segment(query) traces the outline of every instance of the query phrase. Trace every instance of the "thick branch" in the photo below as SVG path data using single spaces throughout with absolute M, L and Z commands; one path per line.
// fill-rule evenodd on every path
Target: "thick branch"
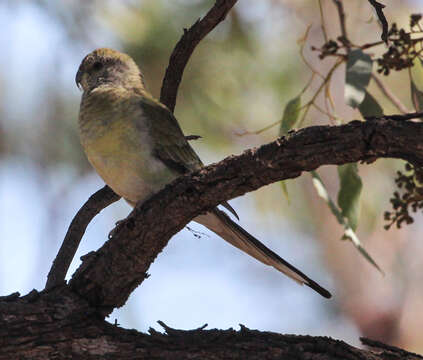
M 93 309 L 64 286 L 47 292 L 38 293 L 34 291 L 22 298 L 10 297 L 0 298 L 0 360 L 29 359 L 141 359 L 194 359 L 295 359 L 302 360 L 310 359 L 333 360 L 343 359 L 356 360 L 422 360 L 421 356 L 365 338 L 365 344 L 376 347 L 375 351 L 358 349 L 343 342 L 326 337 L 320 337 L 285 335 L 248 329 L 242 326 L 240 330 L 193 330 L 185 331 L 172 329 L 162 324 L 167 333 L 163 334 L 150 329 L 150 335 L 120 328 L 97 317 Z
M 280 180 L 298 177 L 304 171 L 309 171 L 324 165 L 336 165 L 361 161 L 373 161 L 378 158 L 390 157 L 403 159 L 418 165 L 423 165 L 423 123 L 403 122 L 382 119 L 364 122 L 356 121 L 340 126 L 316 126 L 303 129 L 256 149 L 247 150 L 242 155 L 229 157 L 219 163 L 208 166 L 200 171 L 177 179 L 163 190 L 134 210 L 104 246 L 84 260 L 70 282 L 71 287 L 84 298 L 107 314 L 115 307 L 122 306 L 130 294 L 144 279 L 149 266 L 166 245 L 169 239 L 197 215 L 216 206 L 220 203 Z

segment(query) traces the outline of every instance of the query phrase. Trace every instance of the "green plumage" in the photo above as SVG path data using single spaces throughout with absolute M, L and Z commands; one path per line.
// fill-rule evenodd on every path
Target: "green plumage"
M 150 133 L 153 140 L 153 155 L 156 156 L 167 165 L 181 174 L 192 171 L 197 170 L 203 166 L 203 164 L 186 139 L 177 121 L 171 112 L 163 104 L 152 98 L 142 96 L 140 102 L 140 106 L 148 121 L 148 125 L 150 129 Z

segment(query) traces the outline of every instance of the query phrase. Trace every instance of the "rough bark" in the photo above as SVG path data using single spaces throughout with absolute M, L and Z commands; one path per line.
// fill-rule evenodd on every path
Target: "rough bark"
M 134 330 L 127 330 L 108 323 L 97 316 L 96 310 L 65 286 L 40 293 L 34 292 L 19 299 L 17 294 L 0 299 L 0 360 L 29 359 L 185 359 L 280 359 L 308 360 L 312 359 L 329 360 L 347 359 L 352 360 L 401 359 L 406 360 L 423 359 L 419 355 L 366 339 L 365 343 L 378 349 L 372 351 L 355 348 L 341 341 L 325 337 L 297 336 L 250 330 L 242 326 L 240 330 L 205 330 L 201 329 L 186 331 L 172 329 L 162 324 L 166 331 L 165 335 L 151 329 L 149 335 L 140 333 Z

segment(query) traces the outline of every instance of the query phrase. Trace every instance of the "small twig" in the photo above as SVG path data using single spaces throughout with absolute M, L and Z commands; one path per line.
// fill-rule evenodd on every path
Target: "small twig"
M 317 110 L 328 117 L 330 122 L 331 122 L 333 125 L 335 121 L 338 120 L 335 116 L 330 113 L 330 112 L 323 109 L 315 103 L 311 104 L 311 106 L 312 106 Z
M 332 67 L 327 74 L 322 83 L 317 90 L 311 99 L 308 103 L 304 105 L 305 109 L 305 110 L 298 123 L 297 128 L 301 128 L 311 106 L 315 101 L 322 90 L 331 79 L 332 76 L 335 70 L 342 64 L 344 60 L 342 58 L 341 60 L 337 60 L 337 61 Z
M 366 50 L 366 49 L 381 45 L 385 44 L 385 42 L 383 41 L 378 41 L 376 42 L 371 43 L 367 43 L 365 44 L 360 46 L 356 45 L 356 47 L 361 49 L 362 50 Z
M 410 113 L 410 112 L 400 100 L 391 92 L 389 88 L 388 89 L 379 78 L 374 74 L 372 74 L 372 77 L 376 84 L 382 92 L 386 97 L 398 110 L 404 114 Z
M 340 22 L 341 32 L 344 44 L 347 48 L 347 53 L 349 50 L 349 42 L 350 44 L 347 34 L 346 25 L 344 8 L 343 7 L 343 2 L 340 0 L 333 0 L 334 3 L 337 8 L 338 13 Z
M 321 20 L 321 26 L 324 39 L 325 43 L 329 42 L 328 41 L 328 37 L 325 25 L 324 14 L 322 5 L 321 0 L 318 1 L 320 14 Z
M 211 237 L 209 235 L 203 232 L 195 230 L 188 226 L 186 226 L 186 229 L 192 233 L 195 238 L 199 239 L 203 236 L 207 237 Z
M 305 57 L 304 53 L 304 49 L 308 38 L 309 32 L 311 28 L 311 26 L 310 24 L 307 28 L 305 33 L 301 41 L 300 52 L 300 56 L 303 61 L 308 68 L 309 68 L 312 73 L 313 74 L 317 74 L 320 78 L 324 79 L 324 76 L 319 72 L 315 69 L 313 67 L 308 61 Z
M 168 107 L 173 113 L 176 103 L 176 96 L 182 78 L 183 72 L 188 61 L 194 50 L 200 41 L 220 23 L 224 20 L 227 14 L 238 0 L 217 0 L 214 5 L 204 17 L 193 25 L 188 30 L 184 28 L 184 33 L 172 52 L 162 85 L 160 97 L 160 101 Z
M 90 222 L 101 210 L 120 199 L 120 196 L 116 194 L 107 186 L 105 186 L 90 197 L 77 213 L 73 219 L 69 227 L 60 249 L 53 263 L 48 275 L 45 288 L 48 289 L 52 288 L 63 283 L 67 272 L 76 252 L 87 227 Z
M 372 120 L 379 120 L 383 119 L 397 121 L 404 121 L 413 119 L 422 118 L 423 116 L 423 112 L 413 112 L 415 113 L 399 114 L 389 115 L 377 116 L 365 117 L 365 119 L 369 121 Z
M 327 75 L 323 79 L 323 81 L 317 90 L 312 97 L 307 103 L 300 107 L 300 111 L 304 109 L 304 112 L 299 121 L 297 127 L 301 128 L 304 121 L 311 107 L 320 93 L 330 80 L 334 72 L 343 62 L 343 58 L 340 58 L 332 67 L 329 71 Z M 257 135 L 263 132 L 268 130 L 281 122 L 281 120 L 278 120 L 268 125 L 263 128 L 253 132 L 249 131 L 245 131 L 236 135 L 240 136 L 250 135 L 252 134 Z M 303 89 L 307 89 L 308 85 L 307 86 Z M 300 93 L 302 94 L 305 90 Z
M 388 23 L 386 18 L 383 12 L 384 5 L 375 0 L 368 0 L 370 4 L 374 7 L 375 10 L 379 20 L 382 26 L 382 31 L 381 38 L 386 44 L 388 41 Z
M 186 136 L 185 137 L 187 141 L 202 139 L 201 138 L 203 137 L 199 135 L 188 135 Z
M 208 325 L 207 323 L 199 327 L 199 328 L 187 330 L 177 329 L 170 327 L 160 320 L 158 320 L 157 323 L 165 330 L 168 335 L 175 336 L 184 336 L 187 334 L 196 332 L 204 330 Z

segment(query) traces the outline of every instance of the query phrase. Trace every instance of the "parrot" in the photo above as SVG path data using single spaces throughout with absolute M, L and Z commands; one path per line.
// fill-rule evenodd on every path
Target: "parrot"
M 89 161 L 99 175 L 112 190 L 123 198 L 133 207 L 159 191 L 179 176 L 201 169 L 204 165 L 186 138 L 172 112 L 150 94 L 146 88 L 143 74 L 133 59 L 127 54 L 108 48 L 99 48 L 85 56 L 80 65 L 75 78 L 77 86 L 83 91 L 80 106 L 78 123 L 80 142 Z M 232 245 L 261 262 L 278 270 L 299 284 L 308 286 L 327 299 L 332 296 L 329 292 L 267 247 L 233 220 L 223 211 L 217 208 L 197 216 L 193 220 L 209 229 Z M 221 205 L 237 217 L 235 210 L 225 201 Z

